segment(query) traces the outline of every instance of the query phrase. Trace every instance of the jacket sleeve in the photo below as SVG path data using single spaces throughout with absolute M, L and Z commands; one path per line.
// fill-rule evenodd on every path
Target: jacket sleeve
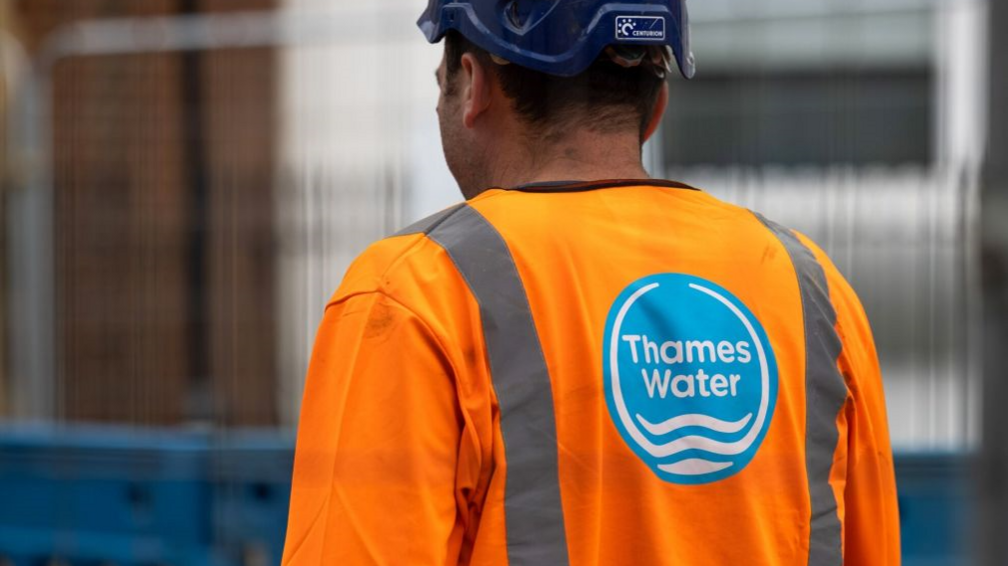
M 845 564 L 858 566 L 879 565 L 896 565 L 900 563 L 900 539 L 896 484 L 882 381 L 877 355 L 868 321 L 856 296 L 844 282 L 846 298 L 838 308 L 839 328 L 844 345 L 840 368 L 845 375 L 850 393 L 846 410 L 848 427 L 847 472 L 844 500 L 846 517 L 844 522 Z
M 425 323 L 407 308 L 384 294 L 376 292 L 355 295 L 330 305 L 319 329 L 309 369 L 300 416 L 288 526 L 283 565 L 350 564 L 354 565 L 455 564 L 462 538 L 455 488 L 456 466 L 461 426 L 453 372 L 448 359 Z
M 837 451 L 846 454 L 846 470 L 841 507 L 843 525 L 844 563 L 849 566 L 892 566 L 900 564 L 900 529 L 895 476 L 882 378 L 876 349 L 867 317 L 855 292 L 822 250 L 809 240 L 799 235 L 814 252 L 824 269 L 837 315 L 836 327 L 844 347 L 837 363 L 848 388 L 848 398 L 839 420 L 846 423 L 846 446 Z

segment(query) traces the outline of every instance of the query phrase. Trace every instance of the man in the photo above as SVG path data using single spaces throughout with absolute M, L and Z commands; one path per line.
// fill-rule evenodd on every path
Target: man
M 432 0 L 419 25 L 432 42 L 447 38 L 437 77 L 441 92 L 438 110 L 446 159 L 467 200 L 374 245 L 354 263 L 326 309 L 311 363 L 301 416 L 284 564 L 481 565 L 782 565 L 897 564 L 899 549 L 895 487 L 880 375 L 868 324 L 853 291 L 823 253 L 808 240 L 757 215 L 679 183 L 646 179 L 640 145 L 655 131 L 668 101 L 667 73 L 674 57 L 685 77 L 694 74 L 684 1 L 662 1 Z

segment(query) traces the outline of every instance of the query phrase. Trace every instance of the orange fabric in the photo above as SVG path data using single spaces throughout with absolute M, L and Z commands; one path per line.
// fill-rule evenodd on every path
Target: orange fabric
M 550 375 L 555 407 L 562 500 L 571 565 L 584 566 L 683 564 L 806 565 L 808 557 L 810 503 L 805 468 L 805 345 L 798 283 L 786 249 L 750 212 L 721 202 L 701 191 L 636 185 L 579 192 L 488 191 L 469 203 L 502 233 L 525 286 Z M 383 239 L 357 259 L 326 309 L 309 371 L 299 428 L 284 565 L 507 565 L 504 493 L 507 465 L 478 306 L 445 250 L 424 235 Z M 602 385 L 602 344 L 606 318 L 615 298 L 631 281 L 661 272 L 693 274 L 716 283 L 740 299 L 762 323 L 775 353 L 779 372 L 779 395 L 767 435 L 754 459 L 738 474 L 706 485 L 680 485 L 662 481 L 627 447 L 609 414 Z M 818 248 L 813 248 L 826 272 L 844 346 L 839 365 L 850 395 L 836 419 L 840 434 L 831 475 L 844 530 L 846 564 L 899 564 L 899 545 L 894 476 L 878 365 L 867 321 L 854 293 Z

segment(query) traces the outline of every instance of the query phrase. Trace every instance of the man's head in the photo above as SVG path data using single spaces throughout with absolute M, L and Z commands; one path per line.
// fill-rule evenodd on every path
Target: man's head
M 567 180 L 644 174 L 640 161 L 641 144 L 656 128 L 667 101 L 666 73 L 671 66 L 673 51 L 684 75 L 692 76 L 692 58 L 689 54 L 684 0 L 625 1 L 614 5 L 598 0 L 573 3 L 556 0 L 512 0 L 505 2 L 486 0 L 432 0 L 419 25 L 431 42 L 445 38 L 444 58 L 437 74 L 441 91 L 438 112 L 446 158 L 465 195 L 470 198 L 489 186 L 517 184 L 566 175 Z M 615 8 L 636 10 L 632 16 L 611 13 Z
M 664 110 L 667 97 L 666 83 L 651 63 L 625 69 L 604 55 L 583 73 L 573 77 L 558 77 L 497 60 L 456 32 L 450 32 L 446 37 L 443 62 L 437 72 L 441 95 L 437 109 L 447 163 L 468 198 L 495 183 L 494 169 L 503 158 L 518 167 L 525 165 L 529 174 L 544 159 L 578 150 L 587 138 L 614 141 L 632 139 L 636 146 L 638 161 L 640 146 L 654 131 Z

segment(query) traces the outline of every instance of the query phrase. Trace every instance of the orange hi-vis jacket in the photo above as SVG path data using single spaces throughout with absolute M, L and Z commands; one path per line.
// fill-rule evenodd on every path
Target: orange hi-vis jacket
M 284 565 L 646 566 L 651 565 L 898 565 L 899 529 L 894 476 L 880 373 L 868 322 L 852 289 L 820 249 L 803 236 L 686 185 L 662 181 L 609 181 L 493 189 L 371 246 L 356 260 L 326 308 L 312 357 L 300 418 Z

